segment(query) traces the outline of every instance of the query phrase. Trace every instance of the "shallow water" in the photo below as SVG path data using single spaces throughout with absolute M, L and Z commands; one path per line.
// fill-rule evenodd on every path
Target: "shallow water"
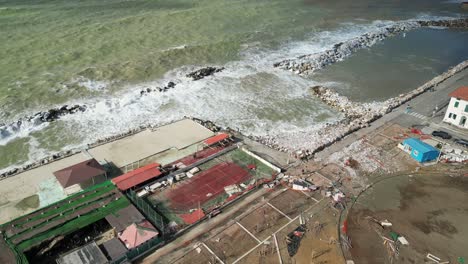
M 334 78 L 315 80 L 306 79 L 272 67 L 273 63 L 279 60 L 325 50 L 336 43 L 352 38 L 395 20 L 442 16 L 458 16 L 464 13 L 457 5 L 433 0 L 421 0 L 398 2 L 390 0 L 371 1 L 367 0 L 345 1 L 263 0 L 255 1 L 209 0 L 195 1 L 191 0 L 127 1 L 122 0 L 46 1 L 0 1 L 0 123 L 7 123 L 25 115 L 66 103 L 82 103 L 90 106 L 86 112 L 68 116 L 56 122 L 22 130 L 11 136 L 0 137 L 0 168 L 36 159 L 52 152 L 83 145 L 104 136 L 113 135 L 146 123 L 159 124 L 175 120 L 187 115 L 213 120 L 221 125 L 236 128 L 247 134 L 258 135 L 272 135 L 317 129 L 325 123 L 339 119 L 340 115 L 310 96 L 308 87 L 319 84 L 328 85 Z M 184 76 L 187 72 L 205 65 L 222 65 L 227 69 L 213 77 L 194 82 Z M 160 86 L 174 80 L 177 84 L 175 89 L 163 94 L 156 93 L 141 97 L 138 91 L 143 88 Z
M 468 59 L 468 31 L 464 30 L 446 29 L 423 28 L 389 39 L 368 49 L 360 50 L 346 60 L 330 66 L 309 77 L 316 81 L 335 81 L 329 86 L 353 100 L 360 101 L 381 101 L 412 90 L 447 70 L 448 68 Z

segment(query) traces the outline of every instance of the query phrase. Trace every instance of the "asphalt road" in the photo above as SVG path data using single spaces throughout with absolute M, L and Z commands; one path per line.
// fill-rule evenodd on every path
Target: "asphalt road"
M 323 159 L 335 152 L 339 151 L 352 143 L 382 126 L 389 123 L 395 123 L 405 127 L 418 126 L 418 127 L 427 126 L 431 131 L 436 130 L 442 130 L 447 132 L 457 138 L 468 139 L 468 131 L 456 128 L 442 122 L 449 99 L 448 94 L 461 86 L 468 85 L 468 69 L 465 69 L 442 82 L 435 88 L 433 92 L 428 91 L 412 99 L 409 103 L 412 109 L 411 114 L 406 113 L 407 104 L 402 105 L 374 122 L 368 127 L 359 130 L 351 134 L 343 139 L 328 147 L 324 150 L 316 154 L 316 158 Z M 437 105 L 440 111 L 432 118 L 432 113 Z

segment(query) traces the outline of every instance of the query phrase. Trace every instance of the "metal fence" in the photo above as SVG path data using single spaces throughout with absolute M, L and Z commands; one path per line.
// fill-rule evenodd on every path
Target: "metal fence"
M 145 216 L 157 229 L 161 231 L 164 236 L 165 230 L 164 217 L 153 209 L 153 207 L 145 200 L 137 196 L 137 195 L 133 190 L 129 190 L 128 195 L 130 199 Z

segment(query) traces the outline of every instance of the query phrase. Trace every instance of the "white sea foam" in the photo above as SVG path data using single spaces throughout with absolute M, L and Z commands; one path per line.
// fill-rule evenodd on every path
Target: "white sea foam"
M 314 144 L 317 133 L 327 122 L 333 122 L 342 116 L 309 95 L 308 87 L 319 84 L 286 71 L 272 67 L 272 63 L 279 60 L 322 51 L 328 49 L 338 42 L 342 42 L 397 22 L 389 21 L 375 21 L 367 24 L 344 24 L 336 30 L 312 33 L 306 41 L 287 43 L 276 51 L 262 49 L 257 45 L 248 46 L 242 53 L 242 60 L 228 63 L 225 70 L 214 75 L 198 81 L 192 81 L 184 75 L 196 66 L 186 66 L 169 72 L 160 80 L 129 87 L 125 91 L 113 96 L 108 95 L 75 103 L 84 104 L 88 107 L 86 111 L 64 116 L 57 121 L 62 123 L 65 128 L 62 132 L 76 134 L 84 138 L 82 145 L 103 137 L 117 134 L 142 125 L 166 123 L 187 116 L 192 116 L 214 121 L 220 125 L 238 129 L 246 134 L 265 137 L 274 136 L 280 144 L 294 148 L 300 148 Z M 22 127 L 17 131 L 13 131 L 5 137 L 1 134 L 0 143 L 4 145 L 18 137 L 26 137 L 32 132 L 46 128 L 47 123 L 34 127 Z M 141 96 L 139 91 L 147 87 L 153 88 L 165 85 L 169 81 L 173 81 L 178 85 L 164 93 L 154 92 Z M 99 83 L 85 80 L 82 84 L 92 90 L 105 89 L 109 83 Z M 49 153 L 41 151 L 33 153 L 32 159 L 37 159 Z M 64 146 L 68 149 L 72 146 Z
M 74 83 L 89 90 L 90 91 L 103 91 L 107 89 L 112 82 L 108 81 L 103 81 L 93 80 L 80 76 L 80 77 L 72 81 Z

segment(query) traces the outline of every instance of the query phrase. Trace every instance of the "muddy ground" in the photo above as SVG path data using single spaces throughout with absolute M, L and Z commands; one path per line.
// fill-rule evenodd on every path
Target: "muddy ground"
M 461 176 L 463 170 L 468 171 L 468 167 L 462 167 L 455 173 L 423 171 L 411 176 L 404 175 L 390 178 L 379 182 L 361 196 L 350 212 L 348 219 L 349 227 L 349 234 L 353 246 L 350 252 L 355 263 L 391 263 L 391 256 L 383 244 L 383 240 L 377 231 L 388 238 L 391 230 L 405 237 L 410 245 L 400 247 L 400 254 L 394 259 L 393 263 L 425 263 L 425 256 L 429 253 L 451 263 L 458 263 L 458 257 L 468 258 L 468 188 L 468 177 Z M 371 223 L 365 218 L 369 216 L 382 220 L 387 219 L 394 225 L 389 229 L 382 229 Z

